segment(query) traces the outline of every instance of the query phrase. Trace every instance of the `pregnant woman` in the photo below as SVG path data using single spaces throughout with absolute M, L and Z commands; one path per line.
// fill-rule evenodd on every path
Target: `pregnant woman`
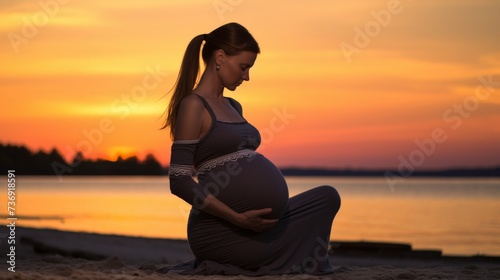
M 167 117 L 164 128 L 169 127 L 173 138 L 169 175 L 171 191 L 192 206 L 188 223 L 188 241 L 196 260 L 174 267 L 171 271 L 187 274 L 262 275 L 291 274 L 326 274 L 332 272 L 327 253 L 332 222 L 340 206 L 340 197 L 332 186 L 320 186 L 290 198 L 284 177 L 276 166 L 256 151 L 261 141 L 259 131 L 243 117 L 241 105 L 236 100 L 224 96 L 224 90 L 233 91 L 245 81 L 249 81 L 249 70 L 253 66 L 260 49 L 252 35 L 242 26 L 236 23 L 229 23 L 214 30 L 210 33 L 196 36 L 189 44 L 185 53 L 177 82 L 167 112 Z M 202 45 L 201 55 L 206 67 L 198 83 L 199 58 Z

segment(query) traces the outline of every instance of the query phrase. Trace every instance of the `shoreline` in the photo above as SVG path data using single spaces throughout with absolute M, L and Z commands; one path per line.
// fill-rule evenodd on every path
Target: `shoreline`
M 418 258 L 423 257 L 465 259 L 496 259 L 500 261 L 500 255 L 480 254 L 443 254 L 441 248 L 413 248 L 412 244 L 408 242 L 399 242 L 368 240 L 330 240 L 330 247 L 329 254 L 341 256 L 360 255 L 375 255 L 379 257 L 401 257 Z M 84 236 L 93 236 L 97 239 L 107 239 L 148 240 L 152 242 L 159 242 L 185 244 L 187 246 L 187 239 L 181 238 L 171 238 L 140 236 L 105 233 L 94 232 L 90 231 L 74 231 L 43 227 L 39 228 L 21 226 L 17 226 L 15 230 L 20 230 L 25 245 L 38 246 L 43 243 L 36 240 L 39 238 L 33 238 L 34 235 L 47 238 L 48 235 L 53 234 L 68 237 L 72 235 L 76 238 Z M 3 238 L 0 233 L 0 240 Z
M 142 279 L 199 279 L 198 276 L 183 276 L 177 275 L 173 278 L 168 278 L 172 275 L 159 274 L 155 271 L 162 267 L 192 260 L 193 256 L 186 240 L 136 237 L 43 229 L 17 227 L 16 232 L 16 272 L 9 273 L 7 262 L 2 261 L 0 268 L 8 273 L 0 273 L 0 279 L 60 279 L 53 276 L 70 277 L 76 279 L 94 278 L 99 279 L 110 279 L 114 275 L 127 276 L 138 276 Z M 426 279 L 439 274 L 443 278 L 456 279 L 468 278 L 475 275 L 485 278 L 493 278 L 500 279 L 500 256 L 462 256 L 442 255 L 439 250 L 413 250 L 410 244 L 374 242 L 331 241 L 331 251 L 330 260 L 335 270 L 335 279 L 371 279 L 375 273 L 390 279 Z M 9 249 L 2 234 L 0 246 L 1 257 L 5 259 Z M 266 276 L 262 279 L 303 279 L 304 275 L 300 276 L 286 275 L 288 276 Z M 255 279 L 251 277 L 237 276 L 218 276 L 209 276 L 210 279 Z M 331 279 L 317 276 L 307 276 L 307 279 Z

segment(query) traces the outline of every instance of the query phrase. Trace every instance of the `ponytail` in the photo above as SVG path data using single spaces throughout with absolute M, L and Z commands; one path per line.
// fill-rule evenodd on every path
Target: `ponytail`
M 184 55 L 179 73 L 169 105 L 166 112 L 166 119 L 164 125 L 160 128 L 163 129 L 170 127 L 170 133 L 173 138 L 177 116 L 181 101 L 184 97 L 191 93 L 194 88 L 199 72 L 199 59 L 201 46 L 206 35 L 202 34 L 197 36 L 192 39 L 187 48 Z

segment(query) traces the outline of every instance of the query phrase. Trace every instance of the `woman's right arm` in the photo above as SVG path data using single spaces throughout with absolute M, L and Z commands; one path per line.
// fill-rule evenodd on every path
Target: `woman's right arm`
M 261 217 L 273 211 L 269 208 L 249 211 L 239 214 L 211 194 L 205 192 L 202 186 L 195 182 L 192 176 L 196 147 L 201 135 L 205 107 L 195 95 L 191 95 L 184 98 L 180 105 L 177 117 L 176 128 L 174 134 L 174 143 L 172 144 L 171 157 L 169 172 L 171 192 L 178 196 L 197 209 L 228 221 L 240 227 L 259 232 L 264 231 L 272 227 L 277 221 L 277 219 L 265 219 Z

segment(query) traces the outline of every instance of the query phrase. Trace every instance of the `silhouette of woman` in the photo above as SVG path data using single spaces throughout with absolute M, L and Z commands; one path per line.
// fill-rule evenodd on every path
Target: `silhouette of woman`
M 171 192 L 192 205 L 188 223 L 188 241 L 196 260 L 166 270 L 187 274 L 264 275 L 299 273 L 312 274 L 326 274 L 332 272 L 328 256 L 328 246 L 333 219 L 340 207 L 339 193 L 332 186 L 320 186 L 290 198 L 285 180 L 279 169 L 262 155 L 256 152 L 261 140 L 258 130 L 243 117 L 241 104 L 234 99 L 224 96 L 224 90 L 234 91 L 245 81 L 250 81 L 249 73 L 260 50 L 258 44 L 246 28 L 236 23 L 228 23 L 207 34 L 198 35 L 191 40 L 184 55 L 178 78 L 168 109 L 164 128 L 169 127 L 173 140 L 169 173 Z M 199 68 L 199 55 L 203 44 L 201 55 L 206 67 L 198 83 L 196 84 Z M 197 181 L 192 178 L 197 175 Z

